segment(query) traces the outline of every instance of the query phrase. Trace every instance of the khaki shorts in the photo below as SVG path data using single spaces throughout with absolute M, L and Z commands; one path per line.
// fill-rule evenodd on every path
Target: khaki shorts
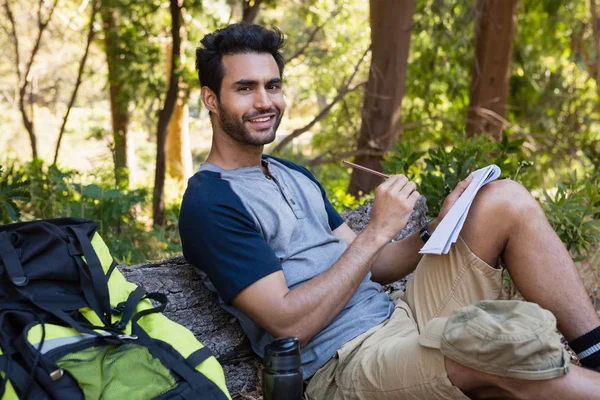
M 413 400 L 452 399 L 468 399 L 465 395 L 449 381 L 445 368 L 444 357 L 439 350 L 422 347 L 418 342 L 419 332 L 431 318 L 450 315 L 457 308 L 487 299 L 497 299 L 500 295 L 502 283 L 502 270 L 490 266 L 475 255 L 460 237 L 447 255 L 424 255 L 413 275 L 408 281 L 406 295 L 402 298 L 402 292 L 391 294 L 396 306 L 390 318 L 342 346 L 330 361 L 313 376 L 306 390 L 306 397 L 313 400 L 358 399 L 409 399 Z

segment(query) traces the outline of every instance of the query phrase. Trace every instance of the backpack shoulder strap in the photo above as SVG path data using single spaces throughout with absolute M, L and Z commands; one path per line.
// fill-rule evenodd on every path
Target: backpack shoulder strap
M 16 251 L 11 242 L 6 231 L 2 231 L 0 234 L 0 257 L 11 280 L 15 286 L 23 286 L 27 284 L 28 280 L 25 274 Z

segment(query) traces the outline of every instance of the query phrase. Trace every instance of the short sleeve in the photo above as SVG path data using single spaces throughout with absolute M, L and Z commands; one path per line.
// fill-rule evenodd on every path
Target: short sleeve
M 274 272 L 281 270 L 280 261 L 258 230 L 254 221 L 235 192 L 231 188 L 228 182 L 220 178 L 218 172 L 200 171 L 189 180 L 187 190 L 183 197 L 179 220 L 179 227 L 184 257 L 195 267 L 203 271 L 217 290 L 218 294 L 225 303 L 230 303 L 232 298 L 249 285 Z
M 332 231 L 334 230 L 344 223 L 343 219 L 335 209 L 327 197 L 326 193 L 323 187 L 314 176 L 308 169 L 293 162 L 269 155 L 264 157 L 267 159 L 272 158 L 289 168 L 297 171 L 303 174 L 317 185 L 321 193 L 324 203 L 328 218 L 328 222 L 330 227 Z

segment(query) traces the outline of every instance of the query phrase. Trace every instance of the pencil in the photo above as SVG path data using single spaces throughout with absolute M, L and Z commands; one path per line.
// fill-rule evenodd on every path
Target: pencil
M 385 178 L 389 178 L 389 175 L 384 174 L 379 172 L 360 165 L 349 162 L 345 160 L 341 161 L 347 165 L 354 168 L 367 172 L 368 172 L 377 176 Z

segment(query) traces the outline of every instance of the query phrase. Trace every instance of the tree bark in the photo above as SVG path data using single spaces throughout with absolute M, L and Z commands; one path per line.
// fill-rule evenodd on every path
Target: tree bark
M 171 65 L 169 83 L 164 105 L 159 114 L 159 118 L 157 124 L 157 146 L 155 176 L 155 181 L 153 195 L 153 219 L 154 225 L 164 226 L 165 222 L 164 203 L 164 189 L 166 166 L 166 160 L 165 149 L 168 125 L 174 109 L 178 93 L 180 54 L 180 45 L 181 9 L 178 0 L 170 0 L 172 46 Z
M 469 136 L 484 133 L 489 134 L 496 138 L 500 138 L 502 130 L 505 126 L 511 62 L 519 0 L 477 0 L 477 6 L 475 50 L 470 95 L 470 105 L 468 109 L 466 131 Z
M 82 81 L 83 73 L 88 55 L 90 46 L 95 34 L 94 25 L 96 14 L 100 6 L 99 2 L 96 0 L 92 0 L 92 8 L 84 53 L 80 62 L 78 73 L 75 85 L 60 129 L 54 155 L 53 164 L 57 163 L 62 138 L 64 134 L 68 118 L 75 101 L 79 87 Z
M 404 92 L 413 16 L 415 11 L 415 0 L 370 0 L 370 18 L 372 49 L 372 58 L 362 112 L 362 121 L 356 150 L 369 150 L 373 152 L 358 156 L 354 159 L 356 163 L 378 171 L 383 170 L 380 164 L 382 155 L 374 155 L 385 153 L 399 139 L 400 129 L 401 103 Z M 353 195 L 367 194 L 380 183 L 382 179 L 354 168 L 348 190 Z
M 130 98 L 129 94 L 123 88 L 127 86 L 125 82 L 126 78 L 123 74 L 120 65 L 122 62 L 119 57 L 119 34 L 120 30 L 119 25 L 117 11 L 106 4 L 102 4 L 101 13 L 103 24 L 105 51 L 107 60 L 108 72 L 109 97 L 110 101 L 113 138 L 113 155 L 115 182 L 118 187 L 123 188 L 129 188 L 128 130 L 129 126 L 130 118 L 129 108 Z

